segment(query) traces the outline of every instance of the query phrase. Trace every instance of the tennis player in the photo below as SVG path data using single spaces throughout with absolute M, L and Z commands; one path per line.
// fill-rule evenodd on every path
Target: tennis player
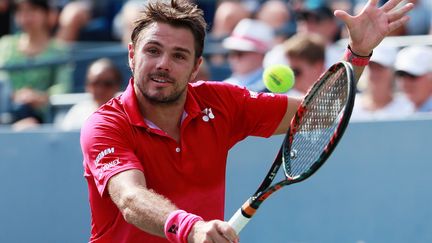
M 170 1 L 154 1 L 147 5 L 132 34 L 132 41 L 129 45 L 129 64 L 133 74 L 128 87 L 120 97 L 112 99 L 91 116 L 82 129 L 81 137 L 85 174 L 88 184 L 92 223 L 90 242 L 136 243 L 141 242 L 238 242 L 239 238 L 227 222 L 223 221 L 224 212 L 225 172 L 228 150 L 238 142 L 250 135 L 265 137 L 286 132 L 290 121 L 300 101 L 283 95 L 251 92 L 243 88 L 219 82 L 204 82 L 190 83 L 196 75 L 201 64 L 206 25 L 202 11 L 189 1 L 174 0 Z M 359 15 L 351 16 L 341 10 L 334 13 L 345 23 L 350 33 L 349 45 L 344 58 L 353 64 L 358 78 L 367 63 L 374 47 L 378 45 L 387 34 L 409 20 L 405 15 L 413 6 L 408 4 L 396 11 L 394 9 L 402 0 L 390 0 L 381 8 L 376 7 L 378 0 L 370 0 Z

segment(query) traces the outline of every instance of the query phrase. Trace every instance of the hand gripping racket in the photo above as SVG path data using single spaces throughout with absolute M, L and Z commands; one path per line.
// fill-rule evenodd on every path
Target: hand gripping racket
M 305 180 L 317 171 L 328 158 L 341 138 L 349 122 L 354 103 L 355 91 L 355 86 L 352 69 L 349 63 L 345 62 L 338 62 L 331 67 L 324 73 L 320 77 L 311 88 L 298 108 L 296 113 L 292 120 L 280 149 L 270 169 L 258 189 L 229 220 L 229 224 L 239 233 L 255 213 L 259 207 L 269 196 L 283 187 L 289 185 Z M 285 176 L 284 179 L 271 185 L 281 165 L 283 167 Z

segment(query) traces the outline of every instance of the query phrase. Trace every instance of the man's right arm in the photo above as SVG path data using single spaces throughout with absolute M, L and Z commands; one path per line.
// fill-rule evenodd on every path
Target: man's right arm
M 138 170 L 128 170 L 112 176 L 108 183 L 108 191 L 112 200 L 117 206 L 121 212 L 124 218 L 127 222 L 136 226 L 142 230 L 154 235 L 165 237 L 164 230 L 164 224 L 170 213 L 178 208 L 166 198 L 147 188 L 144 174 Z
M 168 199 L 146 187 L 146 183 L 144 175 L 140 170 L 132 169 L 117 174 L 110 178 L 108 185 L 108 192 L 112 200 L 119 209 L 127 222 L 134 225 L 144 231 L 161 237 L 165 237 L 164 227 L 169 215 L 178 208 Z M 225 243 L 234 242 L 238 242 L 238 237 L 233 229 L 226 222 L 219 220 L 213 220 L 208 222 L 200 221 L 196 222 L 191 231 L 188 238 L 188 242 L 206 242 L 208 241 Z

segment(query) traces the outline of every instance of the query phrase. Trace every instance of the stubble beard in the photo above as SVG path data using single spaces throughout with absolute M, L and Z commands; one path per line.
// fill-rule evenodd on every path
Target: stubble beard
M 185 92 L 186 92 L 187 86 L 186 84 L 184 87 L 177 86 L 174 86 L 174 88 L 172 92 L 167 95 L 163 95 L 163 92 L 156 92 L 156 94 L 151 94 L 148 89 L 139 85 L 137 87 L 139 91 L 146 100 L 150 103 L 154 105 L 168 105 L 177 103 Z

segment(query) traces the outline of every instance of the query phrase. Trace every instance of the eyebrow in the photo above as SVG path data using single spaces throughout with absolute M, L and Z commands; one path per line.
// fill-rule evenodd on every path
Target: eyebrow
M 174 47 L 174 50 L 177 51 L 186 53 L 192 55 L 192 52 L 188 49 L 181 47 Z M 149 41 L 143 46 L 150 45 L 148 44 L 152 45 L 156 45 L 160 47 L 164 47 L 163 46 L 160 42 L 156 41 Z

